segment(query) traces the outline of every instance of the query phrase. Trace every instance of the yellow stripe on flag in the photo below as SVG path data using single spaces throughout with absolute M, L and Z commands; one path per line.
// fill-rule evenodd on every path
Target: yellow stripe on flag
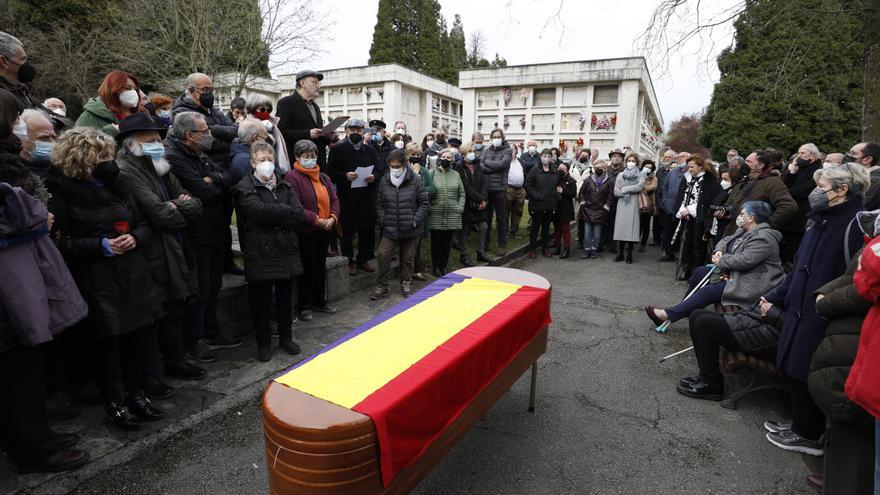
M 413 365 L 517 291 L 521 286 L 497 281 L 469 278 L 453 286 L 326 352 L 303 365 L 276 379 L 276 381 L 308 394 L 350 409 Z

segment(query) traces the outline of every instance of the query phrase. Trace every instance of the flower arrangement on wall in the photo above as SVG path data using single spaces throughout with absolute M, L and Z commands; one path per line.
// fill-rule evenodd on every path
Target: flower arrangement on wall
M 587 119 L 586 113 L 584 111 L 580 111 L 578 115 L 577 120 L 579 127 L 580 130 L 583 130 Z
M 522 101 L 523 106 L 525 106 L 527 102 L 530 92 L 527 88 L 522 88 L 520 91 L 520 97 Z
M 579 147 L 583 147 L 584 143 L 584 139 L 582 137 L 578 137 L 576 141 L 577 146 Z
M 510 121 L 508 117 L 506 115 L 503 119 L 503 126 L 504 130 L 507 130 L 510 124 Z
M 512 93 L 510 88 L 508 87 L 504 87 L 501 91 L 502 95 L 505 105 L 508 104 L 512 97 Z
M 561 151 L 566 151 L 568 146 L 565 140 L 566 139 L 560 139 L 559 142 L 558 146 Z
M 524 114 L 519 120 L 519 123 L 522 129 L 524 130 L 526 125 L 526 118 Z
M 616 124 L 617 120 L 616 113 L 600 113 L 602 114 L 593 113 L 591 117 L 591 130 L 596 131 L 614 131 L 616 128 Z

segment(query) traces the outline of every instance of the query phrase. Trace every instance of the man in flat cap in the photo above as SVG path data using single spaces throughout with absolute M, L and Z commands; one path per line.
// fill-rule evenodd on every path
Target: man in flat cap
M 323 169 L 326 164 L 326 150 L 328 145 L 337 140 L 336 136 L 326 136 L 321 133 L 321 128 L 325 125 L 319 106 L 315 101 L 320 94 L 320 81 L 324 78 L 321 73 L 311 70 L 303 70 L 296 74 L 296 91 L 292 94 L 281 99 L 277 104 L 276 115 L 279 119 L 277 126 L 284 137 L 288 148 L 288 156 L 294 156 L 293 149 L 296 142 L 303 139 L 308 139 L 315 143 L 318 149 L 318 165 Z
M 600 246 L 600 250 L 604 247 L 612 254 L 617 254 L 616 242 L 613 241 L 613 235 L 617 204 L 617 200 L 613 200 L 611 206 L 609 222 L 603 226 L 602 234 L 602 246 Z M 608 154 L 610 161 L 610 165 L 607 170 L 606 173 L 613 184 L 618 174 L 623 171 L 625 154 L 620 148 L 615 148 Z
M 348 138 L 331 147 L 328 160 L 327 173 L 336 186 L 340 205 L 340 224 L 343 232 L 341 246 L 342 255 L 349 259 L 349 275 L 356 275 L 358 269 L 371 273 L 376 270 L 368 263 L 374 256 L 374 250 L 376 215 L 375 205 L 377 185 L 381 176 L 375 174 L 378 167 L 380 171 L 378 154 L 375 148 L 363 142 L 365 123 L 359 119 L 351 119 L 346 123 L 345 130 Z M 358 177 L 357 168 L 374 166 L 372 174 L 366 177 L 366 185 L 361 187 L 352 187 L 354 182 Z M 358 252 L 356 257 L 352 243 L 357 235 Z
M 371 133 L 371 138 L 368 144 L 376 150 L 378 157 L 378 162 L 377 167 L 381 167 L 377 170 L 374 170 L 373 175 L 378 179 L 382 177 L 388 168 L 387 162 L 389 154 L 394 147 L 387 136 L 386 125 L 382 120 L 374 119 L 369 122 Z

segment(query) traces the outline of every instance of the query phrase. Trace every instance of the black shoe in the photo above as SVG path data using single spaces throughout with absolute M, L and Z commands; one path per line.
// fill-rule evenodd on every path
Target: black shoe
M 435 268 L 433 269 L 432 270 L 432 275 L 437 278 L 443 277 L 442 276 L 441 272 L 439 269 Z
M 329 314 L 335 314 L 338 310 L 335 306 L 331 306 L 325 303 L 323 306 L 316 307 L 315 310 L 322 313 Z
M 146 378 L 144 381 L 144 393 L 148 398 L 156 400 L 165 400 L 175 396 L 175 390 L 163 381 L 157 378 Z
M 270 346 L 259 346 L 258 348 L 257 357 L 259 361 L 264 362 L 269 361 L 272 357 L 272 350 Z
M 702 379 L 701 375 L 697 374 L 697 375 L 686 377 L 681 378 L 679 381 L 679 385 L 683 387 L 691 387 Z
M 142 392 L 131 394 L 127 397 L 126 403 L 130 412 L 142 420 L 150 422 L 159 420 L 165 417 L 164 412 L 152 406 L 149 400 Z
M 120 403 L 112 401 L 105 406 L 105 410 L 112 424 L 124 430 L 135 431 L 141 428 L 141 420 L 133 414 L 129 409 Z
M 59 448 L 63 449 L 67 449 L 71 448 L 78 443 L 80 439 L 79 436 L 73 433 L 55 433 L 54 437 L 56 443 Z
M 560 255 L 559 256 L 560 259 L 566 259 L 570 257 L 570 248 L 567 247 L 562 250 Z
M 36 473 L 54 473 L 74 470 L 79 468 L 86 464 L 90 460 L 90 456 L 87 452 L 79 450 L 70 450 L 66 449 L 60 451 L 45 459 L 36 463 L 19 465 L 18 469 L 21 474 Z
M 288 353 L 292 355 L 296 355 L 300 353 L 300 347 L 289 337 L 281 337 L 279 343 L 281 348 L 288 352 Z
M 620 262 L 624 261 L 625 257 L 624 253 L 622 252 L 623 251 L 619 252 L 613 261 L 616 262 Z
M 633 259 L 632 252 L 633 251 L 629 250 L 626 255 L 626 257 L 625 262 L 628 264 L 632 264 L 633 263 Z
M 715 388 L 708 385 L 701 379 L 689 386 L 682 386 L 680 383 L 677 387 L 677 391 L 681 394 L 691 398 L 704 400 L 719 401 L 723 400 L 723 387 Z
M 228 336 L 220 332 L 217 336 L 209 338 L 207 342 L 209 349 L 228 349 L 240 347 L 242 345 L 242 341 Z
M 478 262 L 489 263 L 493 261 L 488 258 L 482 253 L 477 253 L 477 254 L 476 258 Z
M 187 350 L 191 357 L 195 360 L 201 363 L 212 363 L 217 361 L 216 353 L 210 348 L 204 340 L 198 340 L 195 344 L 191 345 Z
M 185 360 L 184 360 L 179 363 L 173 364 L 167 364 L 165 367 L 165 374 L 172 377 L 190 380 L 201 380 L 206 376 L 207 372 L 205 369 L 195 365 Z
M 581 259 L 589 259 L 593 256 L 591 256 L 591 251 L 585 251 L 583 255 L 582 254 Z
M 463 266 L 467 267 L 471 267 L 475 266 L 475 264 L 467 255 L 463 255 L 461 256 L 460 257 L 460 262 Z

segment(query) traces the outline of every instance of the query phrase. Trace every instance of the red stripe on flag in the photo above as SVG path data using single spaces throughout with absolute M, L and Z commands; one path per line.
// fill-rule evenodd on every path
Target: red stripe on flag
M 415 460 L 448 425 L 457 418 L 470 402 L 524 347 L 540 330 L 550 323 L 549 290 L 523 286 L 506 299 L 392 380 L 356 405 L 353 410 L 370 416 L 375 425 L 379 441 L 383 483 L 388 486 L 398 471 Z

